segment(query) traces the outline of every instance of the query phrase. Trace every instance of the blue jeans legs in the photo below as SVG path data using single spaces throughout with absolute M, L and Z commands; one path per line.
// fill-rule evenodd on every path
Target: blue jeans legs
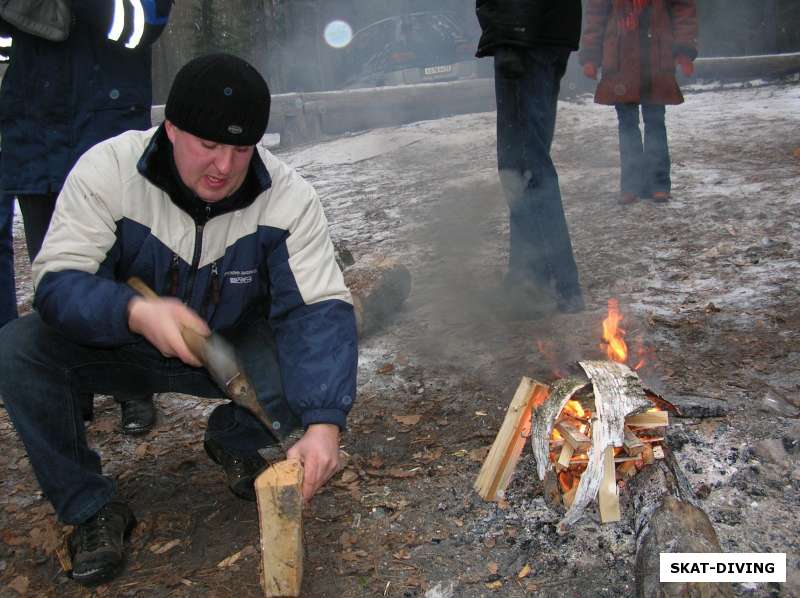
M 89 518 L 110 500 L 115 492 L 115 482 L 102 474 L 100 458 L 88 445 L 80 405 L 81 397 L 86 393 L 145 395 L 160 392 L 176 392 L 210 398 L 221 398 L 222 394 L 204 369 L 187 366 L 178 360 L 165 358 L 146 341 L 114 348 L 89 347 L 71 341 L 46 324 L 35 313 L 12 321 L 0 330 L 0 391 L 12 422 L 26 448 L 31 465 L 45 496 L 53 505 L 60 520 L 68 524 L 78 524 Z M 298 424 L 284 397 L 272 333 L 265 318 L 242 326 L 228 335 L 240 352 L 244 368 L 254 385 L 261 404 L 289 430 Z M 206 435 L 215 439 L 232 454 L 244 456 L 274 442 L 271 435 L 253 415 L 231 404 L 224 404 L 211 414 Z
M 670 172 L 671 168 L 665 120 L 665 105 L 641 104 L 642 119 L 644 123 L 644 136 L 640 130 L 639 111 L 639 104 L 615 104 L 618 117 L 619 143 L 621 168 L 621 191 L 641 197 L 648 197 L 655 192 L 670 192 L 671 188 Z
M 520 77 L 506 77 L 501 70 L 495 69 L 495 84 L 497 107 L 497 152 L 500 177 L 510 210 L 510 252 L 507 282 L 513 284 L 526 283 L 555 293 L 561 301 L 581 298 L 578 274 L 563 208 L 557 173 L 549 152 L 555 128 L 559 88 L 570 53 L 568 49 L 553 47 L 520 50 L 525 72 Z

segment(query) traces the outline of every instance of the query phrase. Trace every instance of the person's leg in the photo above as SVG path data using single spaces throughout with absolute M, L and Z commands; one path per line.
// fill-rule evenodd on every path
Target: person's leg
M 620 161 L 620 189 L 623 197 L 630 196 L 634 198 L 644 197 L 646 191 L 644 181 L 644 163 L 642 137 L 640 125 L 638 104 L 616 104 L 615 106 L 618 117 L 619 147 Z
M 204 442 L 204 448 L 211 459 L 223 467 L 230 490 L 238 497 L 248 500 L 255 500 L 254 481 L 266 464 L 258 450 L 269 447 L 278 448 L 274 435 L 249 411 L 231 402 L 218 406 L 210 415 Z M 237 351 L 245 374 L 253 385 L 259 404 L 269 414 L 276 432 L 283 438 L 301 423 L 289 408 L 283 390 L 276 346 L 272 331 L 265 317 L 242 325 L 225 335 Z
M 157 413 L 153 394 L 146 394 L 144 395 L 117 395 L 113 398 L 120 406 L 121 417 L 120 426 L 123 433 L 131 435 L 141 435 L 149 433 L 155 425 L 157 418 Z
M 0 195 L 0 328 L 9 321 L 18 317 L 15 287 L 13 240 L 14 197 L 9 195 Z
M 282 437 L 300 426 L 298 416 L 292 412 L 284 395 L 276 344 L 272 330 L 266 317 L 248 322 L 231 331 L 222 333 L 236 349 L 246 376 L 253 385 L 260 405 L 269 413 Z M 256 455 L 259 449 L 276 444 L 275 437 L 260 421 L 247 410 L 231 402 L 216 408 L 209 417 L 206 438 L 215 441 L 231 454 L 244 457 Z
M 520 133 L 511 141 L 522 144 L 515 148 L 507 137 L 501 141 L 498 125 L 498 149 L 502 144 L 511 169 L 507 168 L 498 151 L 498 160 L 502 179 L 504 170 L 511 170 L 516 186 L 505 184 L 510 210 L 511 247 L 508 278 L 512 281 L 526 281 L 541 289 L 555 293 L 560 309 L 567 311 L 581 309 L 583 305 L 577 270 L 563 208 L 557 173 L 550 154 L 556 120 L 558 93 L 570 51 L 560 48 L 539 48 L 526 51 L 525 74 L 519 81 L 515 91 L 517 127 Z M 502 118 L 498 99 L 498 121 Z
M 44 239 L 55 207 L 57 197 L 57 193 L 38 195 L 22 195 L 18 197 L 20 208 L 23 218 L 28 255 L 32 263 L 41 248 Z
M 102 475 L 100 457 L 87 444 L 80 404 L 82 396 L 90 392 L 105 393 L 148 393 L 171 390 L 169 374 L 175 366 L 146 341 L 113 349 L 99 349 L 74 343 L 46 324 L 34 313 L 10 322 L 0 330 L 0 392 L 4 397 L 9 416 L 26 448 L 31 465 L 45 496 L 53 505 L 59 519 L 66 524 L 81 524 L 110 501 L 115 491 L 114 481 Z M 220 396 L 206 375 L 205 396 Z
M 665 121 L 665 105 L 643 104 L 642 111 L 644 126 L 644 152 L 646 165 L 644 169 L 648 177 L 652 193 L 669 194 L 671 190 L 671 182 L 670 173 L 671 165 Z

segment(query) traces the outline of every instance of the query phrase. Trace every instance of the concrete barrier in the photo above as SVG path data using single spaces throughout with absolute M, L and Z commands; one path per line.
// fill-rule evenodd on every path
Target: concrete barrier
M 351 131 L 358 131 L 462 114 L 495 110 L 494 81 L 489 77 L 448 82 L 320 92 L 278 94 L 272 96 L 271 112 L 268 132 L 281 134 L 281 145 L 289 146 L 312 141 L 326 135 L 336 135 Z M 697 80 L 745 80 L 757 78 L 775 78 L 800 71 L 800 53 L 774 55 L 716 58 L 700 58 L 695 62 L 696 70 L 694 79 L 681 79 L 682 84 Z M 154 106 L 152 112 L 154 125 L 163 121 L 163 106 Z M 571 86 L 572 92 L 593 91 L 595 83 L 589 82 L 591 89 L 575 84 Z M 561 88 L 567 93 L 568 83 L 567 79 Z

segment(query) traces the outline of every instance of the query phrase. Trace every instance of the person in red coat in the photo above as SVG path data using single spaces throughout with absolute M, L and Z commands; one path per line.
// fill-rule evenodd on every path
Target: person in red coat
M 618 115 L 621 170 L 621 204 L 630 204 L 641 198 L 649 198 L 658 203 L 668 202 L 671 193 L 670 160 L 665 122 L 665 106 L 679 104 L 684 101 L 675 76 L 676 65 L 686 77 L 693 74 L 693 61 L 697 55 L 697 21 L 695 0 L 588 0 L 579 58 L 586 76 L 595 80 L 603 72 L 595 94 L 595 103 L 615 106 Z M 644 124 L 644 138 L 639 127 L 639 106 Z

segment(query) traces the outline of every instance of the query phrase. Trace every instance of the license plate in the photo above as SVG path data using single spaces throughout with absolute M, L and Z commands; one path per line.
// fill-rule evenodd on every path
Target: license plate
M 424 75 L 434 75 L 448 73 L 452 72 L 452 65 L 443 65 L 439 66 L 424 67 Z

